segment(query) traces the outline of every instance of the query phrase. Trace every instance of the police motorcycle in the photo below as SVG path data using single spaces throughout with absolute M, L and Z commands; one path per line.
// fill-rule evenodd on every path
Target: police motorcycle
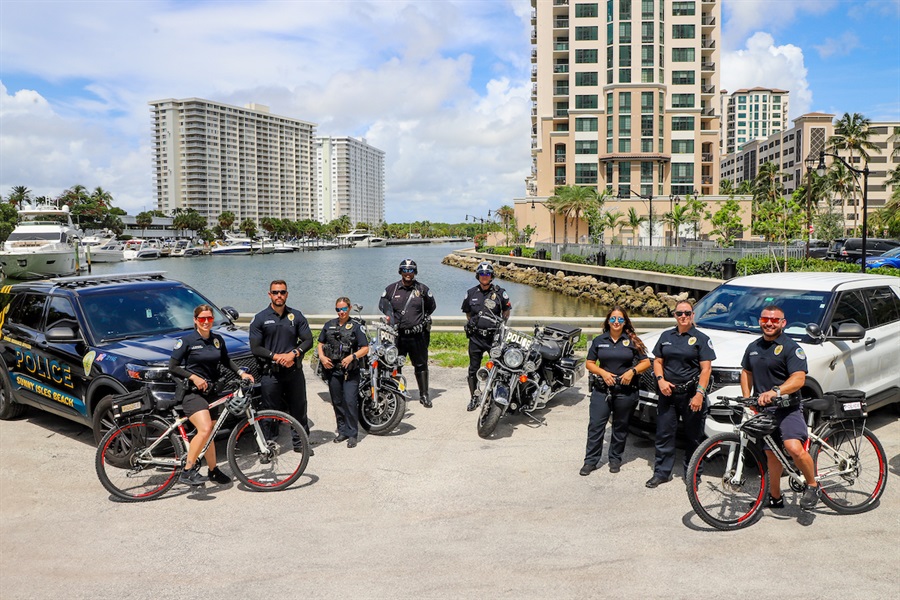
M 488 362 L 477 371 L 480 393 L 478 411 L 477 432 L 480 437 L 487 438 L 494 432 L 502 415 L 508 412 L 524 414 L 539 425 L 545 424 L 544 419 L 535 416 L 532 412 L 545 408 L 548 402 L 558 394 L 573 386 L 585 373 L 585 359 L 574 356 L 574 347 L 580 338 L 581 329 L 555 324 L 545 326 L 537 324 L 531 334 L 511 329 L 501 318 L 483 312 L 481 316 L 495 321 L 499 328 L 494 338 Z
M 388 435 L 401 423 L 406 411 L 406 403 L 409 397 L 405 378 L 398 370 L 403 366 L 406 357 L 400 355 L 396 344 L 397 330 L 386 323 L 384 317 L 368 327 L 366 320 L 361 317 L 362 305 L 354 304 L 351 319 L 361 325 L 369 340 L 369 350 L 367 356 L 360 363 L 359 406 L 359 422 L 361 427 L 371 435 Z M 328 380 L 321 364 L 316 358 L 316 373 L 324 380 Z M 340 350 L 325 348 L 326 356 L 331 351 L 335 351 L 335 359 L 340 360 Z

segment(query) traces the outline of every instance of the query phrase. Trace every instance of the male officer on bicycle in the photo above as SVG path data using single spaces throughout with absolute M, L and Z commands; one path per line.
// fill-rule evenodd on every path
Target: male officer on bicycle
M 807 371 L 807 360 L 804 352 L 795 341 L 782 332 L 786 322 L 783 310 L 774 304 L 763 308 L 759 321 L 763 336 L 748 345 L 742 361 L 741 386 L 743 397 L 750 397 L 751 391 L 758 395 L 758 405 L 763 406 L 770 405 L 776 400 L 797 394 L 804 385 Z M 783 445 L 805 477 L 808 487 L 801 498 L 800 506 L 805 509 L 811 509 L 817 504 L 819 495 L 813 460 L 803 446 L 807 436 L 807 426 L 799 403 L 790 407 L 770 407 L 766 410 L 773 411 Z M 783 468 L 773 451 L 766 449 L 770 487 L 769 508 L 784 508 L 784 503 L 780 487 Z
M 281 279 L 270 282 L 270 305 L 254 317 L 249 330 L 251 351 L 257 359 L 261 373 L 261 397 L 263 407 L 267 409 L 283 410 L 296 418 L 308 434 L 310 429 L 307 414 L 307 400 L 305 379 L 301 363 L 303 354 L 313 347 L 313 337 L 307 320 L 301 312 L 286 305 L 288 295 L 286 282 Z M 267 437 L 277 432 L 266 432 Z

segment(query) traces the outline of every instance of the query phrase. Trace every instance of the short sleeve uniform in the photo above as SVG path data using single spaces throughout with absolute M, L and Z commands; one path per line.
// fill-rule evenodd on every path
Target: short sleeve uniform
M 716 356 L 711 339 L 693 326 L 684 333 L 679 333 L 677 328 L 665 331 L 658 340 L 652 351 L 653 357 L 662 359 L 663 363 L 665 380 L 675 385 L 679 385 L 697 381 L 700 373 L 700 362 L 705 361 L 714 361 Z

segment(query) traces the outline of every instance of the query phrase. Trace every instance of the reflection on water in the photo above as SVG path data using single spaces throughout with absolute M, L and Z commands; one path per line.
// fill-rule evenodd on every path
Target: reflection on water
M 308 314 L 330 314 L 337 297 L 347 295 L 353 302 L 363 304 L 365 314 L 377 313 L 377 301 L 387 285 L 399 280 L 398 267 L 403 258 L 411 258 L 418 263 L 419 278 L 435 295 L 438 315 L 459 315 L 466 290 L 477 283 L 473 273 L 441 264 L 441 260 L 453 250 L 472 246 L 464 243 L 361 248 L 255 256 L 207 256 L 93 265 L 92 274 L 157 271 L 166 271 L 167 277 L 188 283 L 219 306 L 232 305 L 241 312 L 257 312 L 267 304 L 268 283 L 274 279 L 284 279 L 288 284 L 290 305 Z M 513 304 L 513 314 L 543 316 L 603 316 L 605 310 L 600 306 L 525 285 L 497 280 L 508 291 Z

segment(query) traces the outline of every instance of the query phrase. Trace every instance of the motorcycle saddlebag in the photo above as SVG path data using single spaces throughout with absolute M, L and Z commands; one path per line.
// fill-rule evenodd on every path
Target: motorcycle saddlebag
M 561 374 L 561 380 L 567 387 L 571 387 L 585 375 L 585 359 L 572 356 L 563 356 L 558 363 L 558 367 Z
M 560 342 L 562 349 L 562 354 L 566 355 L 571 353 L 575 344 L 579 341 L 582 332 L 581 328 L 560 324 L 551 324 L 544 327 L 544 335 L 549 339 Z

